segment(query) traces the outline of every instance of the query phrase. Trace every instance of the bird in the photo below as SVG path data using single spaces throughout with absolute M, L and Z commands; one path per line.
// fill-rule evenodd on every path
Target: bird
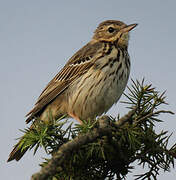
M 96 29 L 90 42 L 89 42 L 73 55 L 59 72 L 48 84 L 39 97 L 34 107 L 26 116 L 26 124 L 34 120 L 35 121 L 37 116 L 41 121 L 48 122 L 50 113 L 53 118 L 57 119 L 65 115 L 74 119 L 81 123 L 84 120 L 93 119 L 107 112 L 111 107 L 114 104 L 118 101 L 126 87 L 129 78 L 130 70 L 130 57 L 128 53 L 129 36 L 129 32 L 137 26 L 137 24 L 132 24 L 128 25 L 121 21 L 115 20 L 107 20 L 100 23 Z M 7 162 L 14 160 L 19 161 L 27 150 L 19 147 L 20 142 L 18 142 L 10 154 Z

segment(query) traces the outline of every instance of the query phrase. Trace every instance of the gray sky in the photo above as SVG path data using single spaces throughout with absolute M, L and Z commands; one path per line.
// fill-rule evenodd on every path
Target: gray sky
M 26 128 L 24 116 L 32 107 L 44 87 L 63 66 L 68 59 L 80 48 L 90 40 L 96 27 L 101 21 L 110 19 L 121 20 L 128 24 L 133 23 L 138 23 L 139 25 L 131 34 L 129 52 L 131 56 L 132 69 L 131 70 L 131 77 L 135 79 L 141 79 L 145 77 L 147 82 L 151 83 L 161 91 L 167 90 L 167 97 L 169 104 L 168 109 L 175 111 L 176 107 L 176 97 L 175 92 L 176 86 L 175 82 L 176 74 L 176 50 L 175 46 L 176 38 L 175 34 L 176 30 L 176 10 L 175 12 L 176 2 L 173 0 L 168 1 L 160 0 L 125 0 L 121 1 L 115 0 L 90 0 L 86 1 L 76 0 L 72 1 L 46 0 L 4 0 L 0 0 L 0 78 L 1 86 L 0 90 L 1 98 L 0 108 L 1 120 L 1 127 L 0 136 L 1 140 L 0 167 L 1 179 L 16 180 L 28 180 L 32 174 L 41 168 L 37 165 L 42 161 L 41 157 L 46 157 L 45 153 L 40 151 L 33 158 L 33 151 L 29 152 L 22 158 L 20 162 L 15 162 L 5 163 L 12 148 L 12 146 L 16 143 L 15 138 L 20 137 L 22 133 L 18 130 Z M 175 143 L 176 139 L 175 127 L 176 125 L 175 116 L 170 116 L 164 115 L 165 121 L 161 124 L 157 124 L 157 130 L 169 130 L 169 132 L 174 132 L 171 143 Z M 123 113 L 127 112 L 125 105 L 119 103 L 107 113 L 115 116 L 119 112 Z M 161 172 L 159 179 L 163 180 L 167 179 L 174 180 L 176 176 L 175 170 L 171 170 L 170 174 Z M 138 169 L 134 172 L 143 173 L 143 169 Z M 133 179 L 130 174 L 127 179 Z

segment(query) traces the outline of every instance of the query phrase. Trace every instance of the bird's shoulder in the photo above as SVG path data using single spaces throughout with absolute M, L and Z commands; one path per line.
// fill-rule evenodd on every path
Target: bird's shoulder
M 91 62 L 92 58 L 93 58 L 100 53 L 102 53 L 104 49 L 104 43 L 99 41 L 91 41 L 88 43 L 75 53 L 69 60 L 66 65 L 66 66 L 69 65 L 80 65 L 86 63 Z
M 48 84 L 39 97 L 38 101 L 39 101 L 46 95 L 51 91 L 57 87 L 58 89 L 59 87 L 62 89 L 64 88 L 74 80 L 82 74 L 83 74 L 93 65 L 94 61 L 97 57 L 102 55 L 103 53 L 104 44 L 100 42 L 90 42 L 84 46 L 74 54 L 60 71 Z M 62 85 L 63 83 L 63 88 L 61 87 Z

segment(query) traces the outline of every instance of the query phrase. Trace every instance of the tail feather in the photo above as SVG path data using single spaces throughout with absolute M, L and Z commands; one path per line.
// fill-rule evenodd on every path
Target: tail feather
M 20 142 L 16 144 L 14 148 L 10 154 L 8 159 L 7 162 L 9 162 L 13 160 L 19 161 L 28 149 L 29 148 L 22 149 L 22 146 L 21 148 L 19 147 L 20 143 Z
M 24 148 L 20 145 L 23 138 L 22 136 L 21 138 L 17 144 L 15 145 L 13 149 L 9 155 L 9 157 L 7 161 L 8 162 L 12 161 L 13 160 L 19 161 L 29 148 L 29 147 Z M 33 128 L 33 124 L 32 124 L 29 129 L 32 129 Z

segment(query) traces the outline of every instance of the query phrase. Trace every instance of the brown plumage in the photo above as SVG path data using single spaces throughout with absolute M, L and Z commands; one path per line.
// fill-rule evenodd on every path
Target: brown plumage
M 118 101 L 126 86 L 128 80 L 130 69 L 130 62 L 127 47 L 128 49 L 129 32 L 138 24 L 127 25 L 121 21 L 109 20 L 101 23 L 97 28 L 91 41 L 77 52 L 75 55 L 73 55 L 60 72 L 53 78 L 40 95 L 34 107 L 27 115 L 26 123 L 28 123 L 32 120 L 38 117 L 43 121 L 48 121 L 48 115 L 50 112 L 55 119 L 64 115 L 74 118 L 81 123 L 82 120 L 93 119 L 98 116 L 107 111 L 112 105 Z M 15 160 L 19 160 L 28 149 L 21 150 L 18 143 L 10 154 L 8 161 Z

